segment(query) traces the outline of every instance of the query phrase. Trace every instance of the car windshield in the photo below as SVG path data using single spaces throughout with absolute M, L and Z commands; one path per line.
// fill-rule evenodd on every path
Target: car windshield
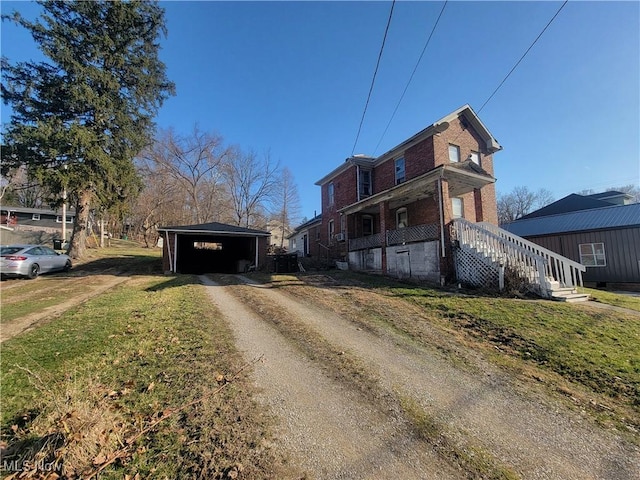
M 0 251 L 0 255 L 11 255 L 16 253 L 23 249 L 21 248 L 23 247 L 14 247 L 8 246 L 10 247 L 1 247 Z

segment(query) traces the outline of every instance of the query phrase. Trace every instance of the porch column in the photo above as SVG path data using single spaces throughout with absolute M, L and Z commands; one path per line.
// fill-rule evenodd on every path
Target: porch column
M 482 197 L 482 193 L 480 189 L 476 188 L 473 192 L 475 211 L 475 217 L 476 215 L 475 222 L 481 222 L 485 221 L 484 219 L 483 204 Z
M 388 201 L 384 201 L 379 204 L 380 216 L 380 231 L 382 235 L 381 261 L 382 265 L 382 273 L 386 275 L 387 269 L 387 260 L 386 256 L 387 238 L 387 231 L 389 226 L 391 225 L 389 221 L 389 208 Z
M 451 245 L 451 232 L 452 210 L 451 200 L 449 194 L 448 181 L 444 178 L 438 179 L 439 187 L 439 193 L 441 196 L 441 222 L 442 227 L 441 234 L 442 235 L 441 242 L 443 249 L 440 259 L 440 275 L 445 277 L 445 281 L 450 281 L 454 278 L 455 274 Z

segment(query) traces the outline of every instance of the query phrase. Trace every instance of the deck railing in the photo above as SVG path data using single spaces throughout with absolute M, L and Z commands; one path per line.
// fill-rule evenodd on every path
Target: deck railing
M 353 251 L 366 249 L 371 248 L 378 248 L 382 246 L 384 238 L 382 233 L 379 233 L 371 235 L 355 238 L 349 240 L 349 251 Z
M 379 233 L 362 237 L 354 238 L 349 240 L 349 251 L 360 250 L 370 248 L 377 248 L 383 246 L 384 235 L 386 235 L 386 245 L 389 246 L 413 242 L 433 240 L 439 239 L 439 228 L 437 224 L 425 224 L 423 225 L 417 225 L 395 230 L 389 230 L 384 233 Z
M 551 287 L 548 279 L 552 279 L 558 282 L 560 286 L 574 288 L 582 284 L 582 272 L 586 271 L 585 267 L 579 263 L 566 258 L 542 247 L 493 225 L 485 223 L 475 224 L 463 219 L 454 219 L 453 224 L 453 231 L 455 238 L 460 244 L 474 248 L 503 266 L 509 265 L 515 268 L 532 283 L 540 286 L 541 294 L 546 295 Z
M 410 226 L 405 228 L 387 231 L 387 245 L 395 245 L 420 241 L 435 240 L 439 239 L 439 228 L 437 224 L 424 224 L 422 225 Z

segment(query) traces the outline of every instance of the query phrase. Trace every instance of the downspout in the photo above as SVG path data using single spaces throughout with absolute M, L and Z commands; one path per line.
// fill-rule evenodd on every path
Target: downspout
M 441 167 L 440 174 L 438 181 L 439 208 L 440 224 L 441 251 L 441 255 L 444 259 L 445 255 L 445 249 L 444 226 L 444 212 L 443 199 L 442 180 L 444 171 Z
M 177 273 L 177 241 L 178 243 L 177 236 L 177 232 L 175 232 L 174 235 L 174 268 L 173 273 Z
M 170 265 L 170 269 L 168 271 L 173 272 L 173 262 L 170 245 L 169 240 L 169 232 L 165 230 L 166 242 L 166 246 L 168 254 Z
M 357 192 L 357 201 L 360 201 L 361 199 L 360 184 L 360 165 L 356 165 L 357 179 L 357 188 L 356 186 Z

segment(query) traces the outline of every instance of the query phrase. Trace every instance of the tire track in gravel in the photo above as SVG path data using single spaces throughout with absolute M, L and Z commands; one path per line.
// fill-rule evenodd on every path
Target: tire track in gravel
M 253 286 L 271 302 L 276 303 L 298 321 L 302 321 L 334 345 L 357 356 L 375 370 L 384 389 L 414 398 L 460 445 L 480 446 L 501 462 L 512 467 L 525 478 L 544 479 L 640 479 L 640 450 L 617 436 L 597 428 L 587 420 L 550 400 L 542 404 L 517 393 L 506 375 L 496 370 L 489 376 L 468 373 L 453 366 L 439 355 L 413 345 L 408 348 L 401 346 L 398 339 L 384 338 L 363 330 L 345 318 L 276 290 L 258 285 L 241 276 L 244 282 Z
M 265 392 L 259 397 L 280 420 L 278 436 L 281 446 L 300 468 L 308 473 L 311 478 L 326 479 L 435 479 L 460 478 L 460 473 L 455 471 L 447 464 L 425 443 L 415 439 L 403 422 L 363 401 L 356 392 L 327 377 L 320 368 L 295 349 L 288 340 L 231 294 L 228 287 L 219 285 L 202 275 L 199 279 L 206 287 L 211 300 L 218 308 L 234 332 L 238 346 L 248 360 L 264 354 L 265 360 L 254 367 L 254 382 Z

